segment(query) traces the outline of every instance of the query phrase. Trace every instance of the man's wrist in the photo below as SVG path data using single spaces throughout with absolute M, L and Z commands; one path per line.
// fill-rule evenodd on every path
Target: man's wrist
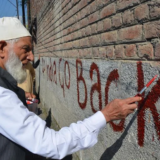
M 109 116 L 106 112 L 106 110 L 104 113 L 104 110 L 101 110 L 101 111 L 104 116 L 106 120 L 106 123 L 110 122 L 111 120 Z

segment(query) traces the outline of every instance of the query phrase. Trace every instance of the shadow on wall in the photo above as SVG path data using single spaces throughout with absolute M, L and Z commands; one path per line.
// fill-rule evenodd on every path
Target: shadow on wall
M 51 107 L 48 113 L 48 117 L 47 115 L 45 122 L 46 120 L 46 126 L 50 128 L 51 126 L 52 121 L 51 118 Z
M 137 116 L 137 115 L 142 108 L 146 101 L 147 97 L 146 97 L 141 104 L 141 105 L 138 109 L 134 114 L 128 125 L 127 125 L 125 130 L 118 140 L 111 146 L 105 150 L 105 151 L 102 155 L 100 159 L 101 160 L 111 160 L 114 156 L 119 150 L 121 147 L 123 143 L 123 141 L 127 135 L 130 128 L 135 120 Z

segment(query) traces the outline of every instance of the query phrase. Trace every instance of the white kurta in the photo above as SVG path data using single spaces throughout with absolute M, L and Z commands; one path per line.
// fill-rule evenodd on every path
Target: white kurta
M 72 123 L 69 127 L 64 127 L 59 131 L 55 131 L 47 127 L 46 126 L 46 122 L 36 115 L 28 110 L 19 99 L 15 93 L 7 89 L 0 87 L 0 133 L 16 143 L 27 149 L 33 153 L 46 157 L 56 159 L 61 159 L 67 155 L 71 154 L 79 150 L 91 147 L 97 142 L 97 137 L 100 130 L 102 128 L 106 125 L 106 121 L 104 116 L 101 111 L 98 112 L 92 116 L 76 123 Z

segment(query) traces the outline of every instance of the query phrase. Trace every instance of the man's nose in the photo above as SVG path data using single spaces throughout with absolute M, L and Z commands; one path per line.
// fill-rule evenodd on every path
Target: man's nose
M 30 61 L 34 61 L 34 56 L 31 50 L 28 54 L 27 59 Z

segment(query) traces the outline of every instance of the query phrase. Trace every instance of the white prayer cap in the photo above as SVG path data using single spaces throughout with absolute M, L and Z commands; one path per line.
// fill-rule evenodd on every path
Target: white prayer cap
M 23 25 L 20 21 L 20 20 L 14 17 L 2 17 L 4 18 L 0 18 L 0 41 L 3 40 L 9 40 L 23 37 L 30 36 L 31 36 L 29 32 Z

